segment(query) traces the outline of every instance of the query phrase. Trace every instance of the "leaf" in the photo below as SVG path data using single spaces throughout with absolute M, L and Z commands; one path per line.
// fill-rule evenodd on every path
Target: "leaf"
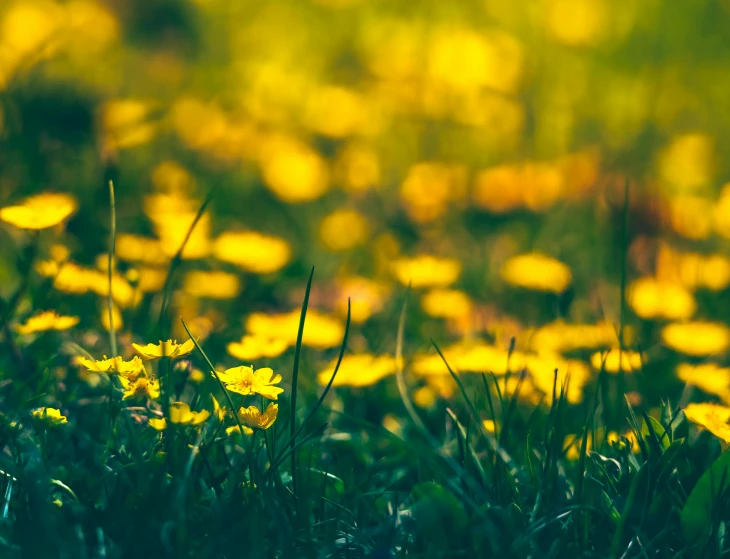
M 641 430 L 644 439 L 653 440 L 652 429 L 662 448 L 666 450 L 671 443 L 669 435 L 659 421 L 648 415 L 644 416 L 645 421 Z M 651 429 L 648 427 L 647 418 L 649 423 L 651 424 Z
M 690 494 L 680 514 L 680 520 L 683 538 L 689 543 L 694 543 L 711 529 L 713 522 L 713 510 L 720 497 L 730 486 L 730 451 L 726 451 L 717 458 L 710 467 L 700 478 Z

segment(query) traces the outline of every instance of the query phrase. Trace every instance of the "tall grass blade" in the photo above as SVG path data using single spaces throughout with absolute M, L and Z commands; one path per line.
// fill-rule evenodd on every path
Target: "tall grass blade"
M 109 179 L 110 213 L 111 229 L 108 256 L 108 291 L 107 300 L 109 324 L 110 349 L 112 356 L 117 356 L 117 349 L 115 329 L 113 317 L 113 285 L 114 263 L 116 236 L 116 215 L 115 192 L 113 181 Z
M 290 402 L 290 453 L 291 463 L 292 489 L 295 496 L 297 495 L 296 448 L 296 423 L 297 397 L 299 369 L 301 357 L 301 351 L 303 339 L 303 334 L 314 272 L 314 267 L 312 267 L 306 288 L 301 310 L 296 343 L 292 375 L 292 390 Z

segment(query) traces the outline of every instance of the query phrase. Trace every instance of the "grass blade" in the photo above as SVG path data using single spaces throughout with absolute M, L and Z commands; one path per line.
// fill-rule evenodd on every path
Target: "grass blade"
M 301 310 L 300 318 L 297 336 L 292 376 L 292 390 L 290 402 L 290 430 L 291 438 L 290 442 L 292 489 L 295 496 L 297 495 L 296 451 L 296 420 L 297 398 L 298 378 L 304 327 L 314 273 L 314 267 L 312 267 L 306 287 L 305 294 Z
M 116 214 L 115 193 L 113 181 L 109 179 L 110 209 L 110 216 L 111 224 L 110 241 L 108 255 L 108 293 L 107 300 L 109 323 L 109 334 L 111 355 L 116 357 L 117 353 L 116 337 L 113 316 L 113 284 L 114 262 L 116 235 Z

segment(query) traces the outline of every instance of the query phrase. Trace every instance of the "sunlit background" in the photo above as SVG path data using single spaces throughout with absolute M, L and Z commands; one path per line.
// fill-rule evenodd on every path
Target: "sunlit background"
M 730 1 L 634 0 L 424 1 L 403 3 L 368 0 L 105 0 L 40 1 L 6 0 L 0 8 L 0 204 L 33 212 L 31 194 L 67 193 L 47 203 L 71 218 L 40 235 L 40 249 L 22 318 L 41 308 L 79 317 L 77 342 L 93 353 L 106 352 L 106 273 L 109 230 L 109 179 L 116 187 L 117 229 L 114 321 L 125 349 L 133 341 L 154 341 L 162 288 L 171 259 L 179 249 L 204 199 L 215 189 L 211 203 L 188 239 L 176 277 L 171 316 L 182 315 L 223 365 L 248 362 L 264 365 L 292 352 L 304 288 L 311 265 L 316 274 L 307 326 L 304 382 L 324 384 L 342 338 L 349 296 L 353 323 L 348 356 L 336 384 L 360 387 L 383 383 L 391 395 L 397 323 L 409 284 L 405 355 L 414 401 L 426 410 L 454 391 L 447 371 L 428 339 L 438 341 L 454 368 L 462 372 L 529 371 L 522 393 L 530 402 L 550 397 L 554 369 L 571 376 L 569 399 L 578 404 L 601 367 L 621 378 L 621 389 L 656 406 L 659 397 L 690 398 L 685 382 L 730 403 L 728 348 L 730 200 L 729 130 Z M 29 245 L 31 236 L 16 211 L 7 213 L 0 236 L 0 290 L 9 294 L 18 283 L 16 246 Z M 398 417 L 389 415 L 385 426 L 398 430 Z M 172 320 L 178 340 L 186 333 Z

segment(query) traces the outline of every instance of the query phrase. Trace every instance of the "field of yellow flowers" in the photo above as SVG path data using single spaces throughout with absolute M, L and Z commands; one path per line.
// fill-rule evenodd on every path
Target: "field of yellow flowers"
M 59 559 L 292 557 L 331 558 L 721 558 L 730 552 L 730 114 L 728 110 L 730 0 L 606 0 L 485 0 L 392 2 L 378 0 L 5 0 L 0 3 L 0 557 Z

